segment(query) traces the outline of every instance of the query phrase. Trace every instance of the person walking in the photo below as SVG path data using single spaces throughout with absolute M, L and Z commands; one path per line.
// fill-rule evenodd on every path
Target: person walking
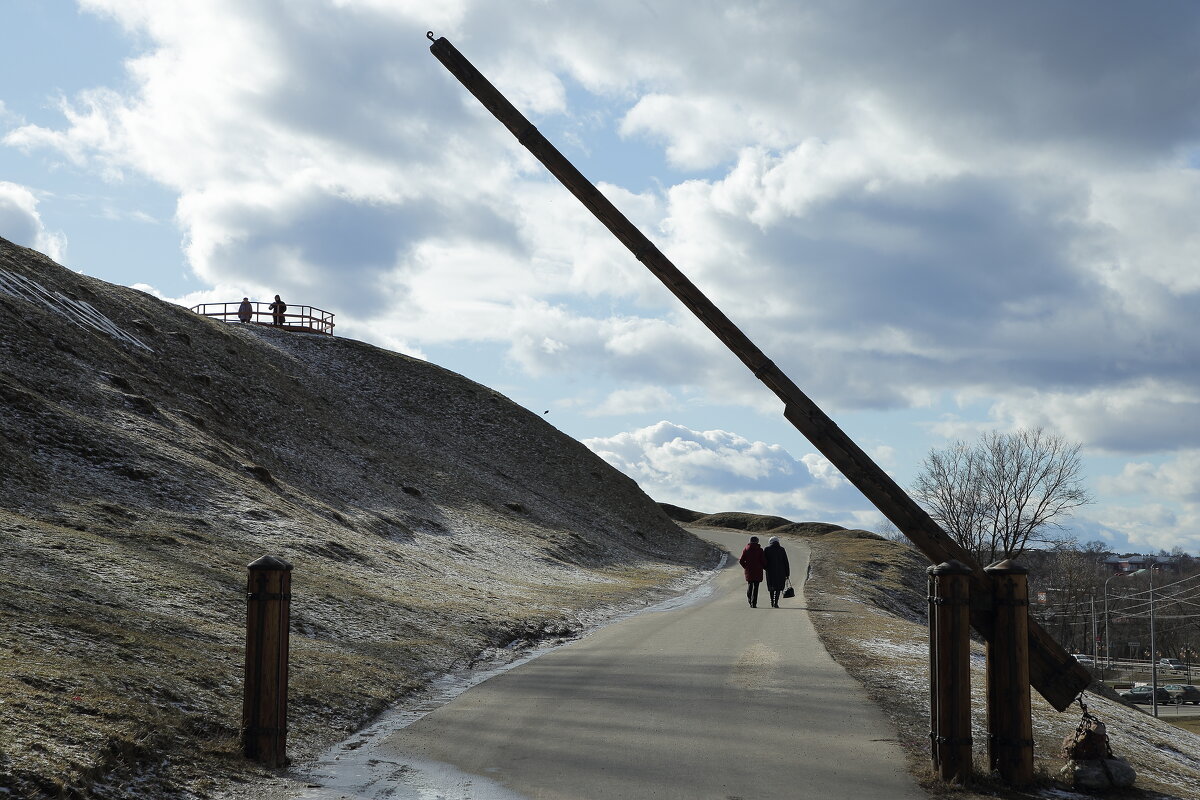
M 253 316 L 253 307 L 248 297 L 244 297 L 239 307 L 237 314 L 239 320 L 243 323 L 249 323 Z
M 273 317 L 273 324 L 276 326 L 282 326 L 284 323 L 284 316 L 287 309 L 287 304 L 281 299 L 280 295 L 276 294 L 273 302 L 269 307 Z
M 757 607 L 757 600 L 759 587 L 763 579 L 765 563 L 763 551 L 756 536 L 752 536 L 743 551 L 738 563 L 743 567 L 747 585 L 747 599 L 751 607 Z
M 790 575 L 790 569 L 787 555 L 778 538 L 774 536 L 769 539 L 769 545 L 763 550 L 766 579 L 770 599 L 771 607 L 778 608 L 780 597 L 784 590 L 786 582 Z

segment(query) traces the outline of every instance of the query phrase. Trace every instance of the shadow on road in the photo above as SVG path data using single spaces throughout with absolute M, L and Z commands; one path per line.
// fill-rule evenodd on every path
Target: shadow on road
M 835 609 L 800 606 L 781 606 L 778 610 L 797 610 L 822 613 L 848 613 L 848 611 L 844 609 Z

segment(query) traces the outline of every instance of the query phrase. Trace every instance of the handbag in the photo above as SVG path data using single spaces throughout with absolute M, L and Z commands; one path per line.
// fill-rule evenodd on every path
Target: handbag
M 795 591 L 791 584 L 790 579 L 788 579 L 786 583 L 786 587 L 784 591 L 782 596 L 785 598 L 793 598 L 795 595 Z

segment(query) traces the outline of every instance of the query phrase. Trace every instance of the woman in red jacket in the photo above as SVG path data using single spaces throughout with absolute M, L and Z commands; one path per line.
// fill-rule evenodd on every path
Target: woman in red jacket
M 763 579 L 765 564 L 764 554 L 756 536 L 752 536 L 743 551 L 738 563 L 744 568 L 745 578 L 748 584 L 747 593 L 747 598 L 751 607 L 757 607 L 757 599 L 759 586 Z

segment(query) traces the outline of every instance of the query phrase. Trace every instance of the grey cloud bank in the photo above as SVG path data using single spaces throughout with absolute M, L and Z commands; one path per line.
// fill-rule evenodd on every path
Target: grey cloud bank
M 182 301 L 226 300 L 231 291 L 323 298 L 352 335 L 454 363 L 475 377 L 529 383 L 532 406 L 591 385 L 559 423 L 588 440 L 640 439 L 666 413 L 684 431 L 714 430 L 703 408 L 739 406 L 747 417 L 720 423 L 722 430 L 759 429 L 758 412 L 778 413 L 745 373 L 426 53 L 425 29 L 450 37 L 538 126 L 572 131 L 560 147 L 574 159 L 595 141 L 625 141 L 631 150 L 587 155 L 592 159 L 646 158 L 652 189 L 603 188 L 771 356 L 831 413 L 928 410 L 921 432 L 896 432 L 909 466 L 940 439 L 930 434 L 969 397 L 977 426 L 1045 425 L 1083 442 L 1090 453 L 1119 454 L 1169 475 L 1184 471 L 1200 451 L 1200 349 L 1193 331 L 1200 307 L 1197 146 L 1200 137 L 1200 9 L 1191 3 L 1066 3 L 735 2 L 707 9 L 683 2 L 574 4 L 452 2 L 440 4 L 215 2 L 187 9 L 141 0 L 88 0 L 83 9 L 120 20 L 141 46 L 128 63 L 129 87 L 69 98 L 62 127 L 8 126 L 3 142 L 33 158 L 57 156 L 94 172 L 139 174 L 177 193 L 177 224 L 193 271 L 208 287 Z M 770 479 L 739 474 L 731 451 L 702 449 L 691 459 L 667 459 L 684 487 L 658 468 L 638 478 L 714 510 L 717 499 L 758 504 L 745 510 L 827 513 L 833 521 L 872 514 L 855 495 L 814 485 L 799 456 L 776 461 Z M 1118 542 L 1136 525 L 1143 540 L 1200 542 L 1200 507 L 1194 493 L 1162 490 L 1154 481 L 1126 479 L 1139 493 L 1130 501 L 1104 500 L 1087 521 Z M 28 210 L 8 225 L 33 224 Z

